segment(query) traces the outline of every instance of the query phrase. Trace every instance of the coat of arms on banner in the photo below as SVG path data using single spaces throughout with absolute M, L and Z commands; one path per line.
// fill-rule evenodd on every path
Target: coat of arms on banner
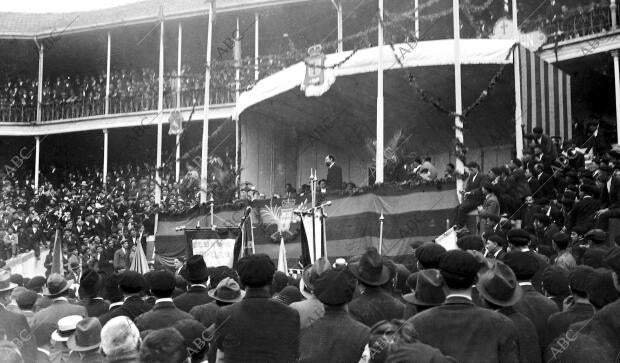
M 306 71 L 304 81 L 300 88 L 308 98 L 312 96 L 317 97 L 325 93 L 335 81 L 335 77 L 332 70 L 325 67 L 325 61 L 326 57 L 322 51 L 321 45 L 314 45 L 308 49 L 308 56 L 304 61 L 306 65 Z
M 183 119 L 181 114 L 179 110 L 174 110 L 170 115 L 168 120 L 169 122 L 169 135 L 178 135 L 182 133 L 182 125 Z

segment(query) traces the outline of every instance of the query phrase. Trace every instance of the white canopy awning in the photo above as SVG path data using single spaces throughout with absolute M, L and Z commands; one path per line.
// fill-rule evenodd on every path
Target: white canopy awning
M 454 39 L 423 41 L 411 44 L 402 43 L 394 45 L 394 49 L 387 44 L 383 49 L 384 70 L 425 66 L 449 65 L 454 63 Z M 250 90 L 242 93 L 237 102 L 232 118 L 238 120 L 241 113 L 250 107 L 263 101 L 300 86 L 304 80 L 306 68 L 304 62 L 299 62 L 260 81 Z M 498 64 L 513 63 L 509 53 L 515 41 L 512 40 L 486 39 L 461 39 L 460 56 L 461 64 L 465 65 L 488 64 Z M 332 71 L 335 77 L 374 72 L 378 70 L 377 57 L 377 46 L 360 50 L 351 56 L 352 51 L 326 55 L 325 66 L 330 67 L 344 61 L 348 57 L 352 57 Z

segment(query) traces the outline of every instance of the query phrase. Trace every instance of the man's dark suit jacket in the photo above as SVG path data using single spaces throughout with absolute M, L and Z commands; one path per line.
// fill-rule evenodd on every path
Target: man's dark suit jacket
M 459 362 L 474 362 L 478 363 L 493 362 L 519 362 L 519 357 L 516 328 L 510 319 L 503 315 L 494 311 L 476 306 L 470 300 L 463 297 L 450 297 L 444 304 L 419 313 L 409 320 L 414 326 L 419 335 L 420 341 L 438 349 L 445 355 L 451 356 Z
M 88 317 L 98 317 L 103 314 L 109 311 L 109 303 L 105 302 L 102 298 L 96 298 L 92 299 L 87 299 L 80 302 L 86 309 Z
M 480 173 L 469 175 L 466 182 L 465 192 L 469 192 L 470 194 L 464 198 L 471 200 L 477 204 L 475 205 L 481 205 L 484 200 L 484 196 L 481 187 L 484 182 L 488 180 L 487 176 L 479 172 Z
M 342 168 L 338 164 L 334 163 L 331 167 L 328 168 L 326 180 L 326 187 L 328 191 L 342 190 Z
M 537 363 L 541 362 L 541 353 L 536 328 L 530 320 L 522 314 L 516 311 L 511 305 L 510 307 L 503 307 L 498 310 L 497 311 L 510 319 L 513 323 L 516 329 L 518 342 L 519 354 L 519 361 L 522 363 Z
M 404 313 L 405 305 L 395 299 L 388 293 L 380 287 L 366 287 L 364 293 L 352 301 L 349 305 L 349 312 L 354 319 L 369 327 L 382 320 L 401 319 Z
M 31 227 L 30 227 L 24 231 L 24 235 L 25 239 L 24 244 L 26 249 L 31 249 L 35 251 L 35 255 L 38 257 L 40 253 L 40 245 L 46 242 L 45 236 L 41 228 L 38 228 L 36 234 Z
M 575 228 L 583 229 L 585 232 L 593 228 L 595 223 L 594 217 L 594 213 L 601 209 L 601 203 L 599 199 L 588 197 L 576 202 L 571 210 L 568 214 L 567 219 L 565 222 L 565 226 L 569 231 Z
M 210 327 L 211 325 L 215 323 L 217 314 L 220 308 L 216 301 L 211 302 L 203 305 L 199 305 L 192 308 L 189 312 L 194 318 L 201 323 L 206 327 Z
M 248 289 L 242 301 L 222 308 L 218 311 L 216 321 L 216 334 L 214 340 L 218 350 L 224 354 L 224 362 L 265 363 L 287 363 L 296 362 L 299 356 L 299 345 L 300 319 L 297 311 L 278 301 L 272 300 L 270 294 L 266 291 Z
M 146 312 L 136 318 L 134 322 L 140 331 L 151 330 L 155 330 L 170 327 L 178 321 L 186 319 L 194 319 L 191 315 L 177 308 L 173 302 L 166 301 L 162 302 L 156 302 L 151 311 Z
M 8 341 L 19 342 L 17 345 L 20 350 L 24 362 L 35 362 L 37 353 L 37 343 L 36 338 L 32 333 L 25 316 L 9 311 L 0 303 L 0 335 L 6 334 L 6 338 Z
M 173 299 L 173 301 L 176 307 L 181 310 L 189 313 L 192 308 L 199 305 L 206 304 L 214 300 L 208 295 L 208 290 L 206 287 L 198 286 L 191 286 L 188 291 L 180 295 Z
M 541 352 L 544 350 L 546 341 L 545 335 L 546 331 L 546 325 L 549 317 L 553 314 L 559 311 L 555 302 L 535 290 L 533 286 L 527 285 L 522 286 L 523 292 L 523 297 L 514 307 L 517 311 L 526 316 L 535 326 L 538 334 L 540 350 Z
M 315 322 L 309 327 L 301 331 L 300 336 L 300 363 L 343 362 L 358 362 L 366 344 L 368 343 L 370 328 L 363 324 L 353 319 L 346 310 L 326 307 L 324 316 Z
M 547 322 L 545 338 L 546 338 L 546 345 L 547 345 L 567 331 L 571 324 L 591 318 L 594 313 L 594 309 L 591 304 L 581 303 L 577 303 L 569 308 L 568 310 L 555 313 L 550 316 Z
M 126 299 L 122 305 L 114 309 L 110 310 L 104 314 L 100 315 L 98 318 L 102 326 L 110 320 L 115 317 L 120 316 L 126 316 L 132 320 L 132 321 L 142 314 L 147 312 L 151 310 L 152 306 L 147 303 L 137 296 L 131 296 Z

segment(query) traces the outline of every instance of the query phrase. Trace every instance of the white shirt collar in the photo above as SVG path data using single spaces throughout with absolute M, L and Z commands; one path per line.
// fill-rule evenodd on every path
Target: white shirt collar
M 471 296 L 463 294 L 450 294 L 446 296 L 446 300 L 452 297 L 464 298 L 470 301 L 473 301 Z
M 519 286 L 532 286 L 532 283 L 530 282 L 519 282 Z
M 206 289 L 206 285 L 204 284 L 192 284 L 191 283 L 190 288 L 193 287 L 202 287 Z
M 155 304 L 162 302 L 173 302 L 173 299 L 171 298 L 159 298 L 161 299 L 156 299 Z
M 114 307 L 123 305 L 124 301 L 120 302 L 115 302 L 110 304 L 109 308 L 110 310 Z
M 50 353 L 49 350 L 48 350 L 38 347 L 37 350 L 43 353 L 47 356 L 49 357 Z
M 68 302 L 68 299 L 66 297 L 62 296 L 60 297 L 55 298 L 53 299 L 54 303 L 56 301 L 63 301 Z

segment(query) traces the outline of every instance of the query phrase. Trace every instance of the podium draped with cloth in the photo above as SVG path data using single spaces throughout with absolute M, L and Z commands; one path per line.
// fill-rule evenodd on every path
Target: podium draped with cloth
M 241 254 L 242 237 L 239 228 L 198 228 L 196 229 L 185 229 L 185 234 L 187 246 L 186 249 L 188 259 L 191 255 L 202 255 L 208 267 L 224 266 L 233 267 Z

